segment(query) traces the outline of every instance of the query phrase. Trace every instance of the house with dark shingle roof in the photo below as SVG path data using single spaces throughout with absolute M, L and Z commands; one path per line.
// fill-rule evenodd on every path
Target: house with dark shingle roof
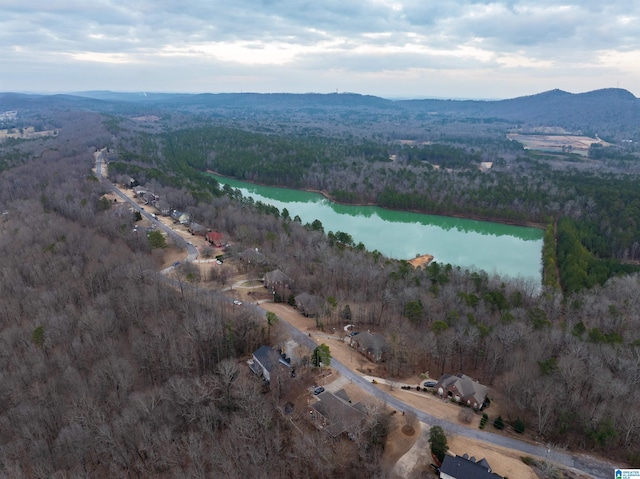
M 188 227 L 188 231 L 193 235 L 205 237 L 207 233 L 207 228 L 200 224 L 195 222 L 191 222 Z
M 470 377 L 463 374 L 454 375 L 444 374 L 439 380 L 435 387 L 439 395 L 443 396 L 447 396 L 457 401 L 475 409 L 483 409 L 488 393 L 487 386 L 482 385 Z
M 493 473 L 488 463 L 484 458 L 476 462 L 474 457 L 469 458 L 467 454 L 461 456 L 456 456 L 446 455 L 440 468 L 440 479 L 505 479 L 496 473 Z
M 324 430 L 332 437 L 338 437 L 341 433 L 354 434 L 360 426 L 366 415 L 364 412 L 366 408 L 360 402 L 352 405 L 344 388 L 334 394 L 328 391 L 324 391 L 317 396 L 319 400 L 311 406 L 312 419 L 315 420 L 316 426 Z
M 269 289 L 273 291 L 277 289 L 279 291 L 285 288 L 290 288 L 291 283 L 292 279 L 279 269 L 276 269 L 272 271 L 265 274 L 264 279 L 264 286 Z
M 385 338 L 380 334 L 368 332 L 362 332 L 350 338 L 350 345 L 375 363 L 386 361 L 389 351 L 389 347 Z
M 248 248 L 239 254 L 240 259 L 245 262 L 249 264 L 259 265 L 263 265 L 267 263 L 265 256 L 259 252 L 257 248 L 253 249 L 254 248 Z
M 274 376 L 278 368 L 285 367 L 290 369 L 291 365 L 283 359 L 282 355 L 280 354 L 270 346 L 263 345 L 253 353 L 252 358 L 248 363 L 251 370 L 253 372 L 260 377 L 263 377 L 265 381 L 270 382 L 273 375 Z

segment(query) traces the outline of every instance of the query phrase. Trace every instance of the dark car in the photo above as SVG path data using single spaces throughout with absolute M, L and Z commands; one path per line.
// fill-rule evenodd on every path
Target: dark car
M 436 386 L 437 382 L 432 380 L 429 380 L 424 382 L 424 387 L 433 388 Z
M 318 395 L 325 391 L 325 388 L 323 387 L 317 387 L 313 392 L 314 395 Z

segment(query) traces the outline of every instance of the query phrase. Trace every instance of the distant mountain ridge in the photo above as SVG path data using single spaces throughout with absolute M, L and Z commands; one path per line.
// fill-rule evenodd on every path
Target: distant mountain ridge
M 371 114 L 383 114 L 387 112 L 406 115 L 408 119 L 422 117 L 426 114 L 461 119 L 494 119 L 508 123 L 531 125 L 557 126 L 572 131 L 585 131 L 622 137 L 637 134 L 637 127 L 640 123 L 640 100 L 627 90 L 616 88 L 607 88 L 581 93 L 571 93 L 556 89 L 532 95 L 502 100 L 453 100 L 433 99 L 411 100 L 391 100 L 374 96 L 351 93 L 307 93 L 303 94 L 283 93 L 203 93 L 199 94 L 93 91 L 68 94 L 40 95 L 13 93 L 0 93 L 0 110 L 27 109 L 49 107 L 59 109 L 84 109 L 119 114 L 140 114 L 151 109 L 156 111 L 179 110 L 203 113 L 208 111 L 221 115 L 255 111 L 265 115 L 272 112 L 320 115 L 338 111 L 360 112 Z

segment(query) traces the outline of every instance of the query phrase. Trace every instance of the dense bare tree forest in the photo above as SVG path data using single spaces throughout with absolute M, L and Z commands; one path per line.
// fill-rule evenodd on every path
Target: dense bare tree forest
M 258 277 L 270 268 L 279 267 L 294 279 L 297 292 L 305 291 L 328 299 L 325 312 L 318 322 L 330 327 L 346 324 L 343 311 L 349 310 L 349 321 L 363 327 L 379 329 L 391 339 L 393 352 L 387 366 L 389 374 L 399 377 L 426 371 L 434 375 L 450 371 L 464 371 L 489 384 L 500 394 L 510 421 L 522 420 L 540 436 L 557 444 L 596 450 L 638 462 L 639 458 L 635 444 L 640 432 L 640 416 L 634 412 L 632 399 L 627 407 L 615 407 L 624 398 L 633 398 L 639 395 L 640 331 L 638 322 L 640 279 L 636 274 L 612 278 L 603 285 L 564 295 L 555 288 L 544 288 L 541 293 L 535 285 L 504 281 L 480 271 L 469 271 L 435 263 L 424 269 L 415 270 L 405 262 L 389 261 L 375 254 L 344 247 L 310 225 L 303 225 L 265 209 L 266 213 L 255 216 L 256 206 L 249 203 L 240 204 L 224 197 L 198 203 L 194 199 L 189 210 L 198 220 L 221 229 L 237 240 L 236 248 L 257 247 L 269 257 L 269 265 L 253 273 Z
M 327 435 L 311 428 L 302 435 L 278 409 L 281 397 L 263 393 L 260 382 L 249 376 L 243 362 L 265 339 L 264 325 L 252 314 L 231 306 L 217 296 L 188 289 L 183 296 L 155 273 L 159 266 L 146 241 L 132 233 L 133 215 L 127 210 L 104 204 L 102 187 L 91 172 L 92 150 L 86 146 L 95 136 L 71 141 L 49 140 L 41 144 L 29 143 L 33 159 L 0 174 L 0 253 L 3 257 L 0 314 L 0 475 L 13 478 L 90 477 L 273 477 L 274 473 L 287 477 L 374 477 L 380 473 L 378 440 L 365 429 L 356 441 L 327 441 Z M 36 151 L 54 142 L 56 148 L 51 154 Z
M 93 147 L 119 144 L 121 137 L 105 130 L 99 116 L 86 115 L 55 139 L 9 145 L 15 155 L 0 176 L 0 250 L 2 254 L 0 380 L 0 470 L 9 477 L 245 477 L 290 476 L 383 477 L 374 427 L 356 441 L 330 442 L 318 431 L 297 432 L 278 410 L 278 398 L 264 395 L 240 364 L 265 338 L 265 327 L 256 317 L 191 288 L 183 296 L 155 274 L 159 264 L 147 241 L 131 233 L 132 215 L 102 201 L 103 188 L 91 173 Z M 565 294 L 554 288 L 543 289 L 437 263 L 418 269 L 364 250 L 348 248 L 309 225 L 211 189 L 212 185 L 169 171 L 152 172 L 139 157 L 132 157 L 118 173 L 132 173 L 201 223 L 219 230 L 233 240 L 231 255 L 255 246 L 266 255 L 268 265 L 247 267 L 247 272 L 258 277 L 277 266 L 294 279 L 294 291 L 319 295 L 327 300 L 318 325 L 329 327 L 350 323 L 384 333 L 393 349 L 386 367 L 393 378 L 428 371 L 433 375 L 461 370 L 492 386 L 508 421 L 520 420 L 547 442 L 606 453 L 639 465 L 640 416 L 634 404 L 640 393 L 640 277 L 634 274 L 610 279 L 604 285 Z M 222 285 L 229 278 L 211 276 Z
M 392 352 L 386 367 L 391 377 L 401 377 L 428 371 L 434 376 L 450 371 L 463 371 L 494 387 L 510 421 L 522 420 L 540 436 L 556 444 L 596 450 L 638 463 L 637 441 L 640 437 L 640 415 L 635 411 L 634 400 L 640 393 L 640 276 L 630 275 L 609 280 L 605 285 L 565 296 L 551 287 L 540 292 L 535 285 L 504 281 L 480 271 L 470 271 L 436 263 L 416 270 L 406 262 L 390 261 L 371 253 L 343 247 L 312 228 L 272 214 L 255 215 L 251 204 L 240 205 L 224 197 L 192 208 L 196 217 L 223 230 L 238 240 L 236 248 L 257 247 L 267 255 L 270 264 L 253 272 L 257 277 L 276 265 L 293 279 L 294 293 L 305 291 L 328 299 L 319 323 L 329 328 L 351 322 L 358 326 L 382 331 L 391 340 Z

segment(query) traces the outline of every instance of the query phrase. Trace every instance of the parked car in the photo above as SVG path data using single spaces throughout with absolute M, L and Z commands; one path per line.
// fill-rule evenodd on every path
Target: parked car
M 424 387 L 430 388 L 434 388 L 436 386 L 437 382 L 432 380 L 429 380 L 424 382 Z
M 176 261 L 173 263 L 173 267 L 178 267 L 176 266 L 180 265 L 180 261 Z
M 233 300 L 233 304 L 236 305 L 242 305 L 242 302 L 239 300 Z
M 317 387 L 313 392 L 314 395 L 318 395 L 325 391 L 325 388 L 321 386 L 322 387 Z
M 219 265 L 223 264 L 223 261 L 219 259 L 215 261 L 217 262 L 216 263 Z

